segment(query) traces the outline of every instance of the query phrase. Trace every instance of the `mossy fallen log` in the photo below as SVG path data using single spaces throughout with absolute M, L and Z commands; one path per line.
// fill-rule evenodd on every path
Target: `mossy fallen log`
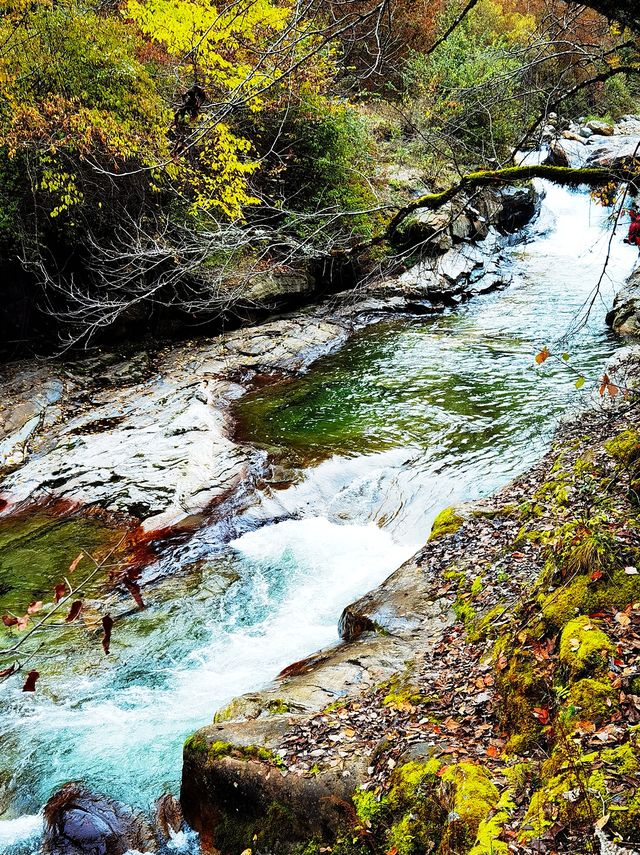
M 613 171 L 607 168 L 580 167 L 576 168 L 537 164 L 532 164 L 501 168 L 502 169 L 472 172 L 462 177 L 457 183 L 442 191 L 423 195 L 399 210 L 390 221 L 384 233 L 376 241 L 392 239 L 399 226 L 405 218 L 418 209 L 434 210 L 449 202 L 462 192 L 489 186 L 509 185 L 531 180 L 535 178 L 546 179 L 560 185 L 577 187 L 585 184 L 592 187 L 603 186 L 612 182 L 635 181 L 639 174 L 637 169 L 630 168 Z

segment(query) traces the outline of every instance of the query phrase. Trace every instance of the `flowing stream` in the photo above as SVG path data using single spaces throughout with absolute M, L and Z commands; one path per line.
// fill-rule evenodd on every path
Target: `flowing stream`
M 235 520 L 235 538 L 226 544 L 215 527 L 205 528 L 180 545 L 167 544 L 157 562 L 145 570 L 146 580 L 158 579 L 147 610 L 118 623 L 110 658 L 63 635 L 51 643 L 46 679 L 35 694 L 23 694 L 14 680 L 3 684 L 0 712 L 0 853 L 33 853 L 41 830 L 40 807 L 65 781 L 83 779 L 89 787 L 146 810 L 163 791 L 179 791 L 182 741 L 233 696 L 264 685 L 287 664 L 337 640 L 337 623 L 342 607 L 383 580 L 426 539 L 433 516 L 451 503 L 489 494 L 528 467 L 547 448 L 558 418 L 586 402 L 575 386 L 576 374 L 552 359 L 537 369 L 532 356 L 546 343 L 552 348 L 564 336 L 599 278 L 607 249 L 606 212 L 592 204 L 588 195 L 546 185 L 543 209 L 524 242 L 509 249 L 514 282 L 507 288 L 437 318 L 405 319 L 370 327 L 352 339 L 340 352 L 320 360 L 303 378 L 251 393 L 237 405 L 240 437 L 270 450 L 281 466 L 293 470 L 286 489 L 265 489 L 258 504 Z M 559 349 L 570 351 L 569 366 L 594 379 L 617 345 L 604 326 L 604 312 L 635 262 L 635 252 L 615 237 L 608 272 L 587 324 Z M 173 850 L 196 852 L 193 839 L 175 840 Z

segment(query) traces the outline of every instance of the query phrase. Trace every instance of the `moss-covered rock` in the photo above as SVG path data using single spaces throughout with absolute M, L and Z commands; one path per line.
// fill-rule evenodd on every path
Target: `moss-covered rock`
M 550 592 L 539 596 L 539 602 L 542 614 L 549 625 L 554 629 L 561 629 L 571 620 L 585 611 L 584 605 L 588 594 L 589 578 L 585 576 L 580 576 Z
M 614 653 L 615 648 L 606 633 L 599 628 L 597 622 L 587 616 L 583 615 L 568 622 L 562 632 L 560 640 L 559 658 L 561 663 L 567 668 L 572 676 L 590 673 L 596 674 L 607 669 L 609 656 Z
M 519 753 L 530 747 L 540 734 L 540 725 L 534 714 L 534 709 L 546 704 L 549 687 L 544 677 L 539 674 L 530 652 L 518 644 L 514 645 L 512 640 L 508 635 L 499 640 L 495 647 L 496 677 L 496 685 L 500 698 L 499 713 L 502 726 L 509 735 L 506 749 L 508 753 Z
M 429 537 L 429 541 L 433 541 L 449 535 L 454 534 L 464 525 L 464 519 L 458 514 L 454 508 L 447 508 L 440 512 L 433 522 L 432 528 Z
M 354 801 L 359 818 L 368 828 L 372 827 L 375 839 L 384 841 L 385 850 L 398 849 L 398 855 L 417 855 L 426 851 L 438 851 L 447 810 L 441 799 L 440 763 L 435 757 L 424 760 L 412 760 L 396 768 L 390 779 L 388 792 L 378 800 L 372 793 L 355 794 Z
M 628 742 L 614 748 L 583 754 L 575 754 L 575 747 L 570 743 L 558 744 L 550 760 L 543 766 L 542 779 L 528 806 L 521 827 L 521 838 L 525 841 L 536 839 L 553 826 L 572 828 L 591 826 L 595 818 L 609 812 L 608 831 L 630 843 L 640 842 L 640 797 L 638 793 L 638 774 L 640 770 L 640 760 L 638 727 L 630 729 Z
M 399 709 L 403 709 L 421 704 L 426 703 L 430 700 L 429 696 L 423 693 L 419 686 L 412 683 L 408 673 L 394 675 L 383 687 L 386 692 L 383 701 L 384 705 Z
M 467 852 L 475 842 L 481 823 L 487 820 L 497 806 L 500 795 L 488 772 L 484 767 L 470 762 L 462 762 L 447 768 L 442 775 L 443 784 L 451 786 L 453 790 L 448 823 L 445 830 L 442 847 L 444 851 Z
M 629 575 L 620 567 L 612 573 L 595 581 L 586 575 L 580 575 L 550 592 L 539 596 L 538 600 L 543 616 L 552 629 L 561 629 L 571 620 L 581 614 L 590 614 L 605 610 L 622 610 L 629 604 L 640 600 L 640 574 Z
M 571 685 L 567 699 L 561 710 L 561 717 L 566 721 L 585 720 L 599 724 L 611 715 L 618 705 L 618 694 L 609 682 L 588 678 L 584 678 Z
M 604 446 L 607 452 L 617 461 L 625 466 L 629 466 L 640 459 L 640 432 L 632 429 L 628 429 L 621 432 L 616 436 L 606 442 Z

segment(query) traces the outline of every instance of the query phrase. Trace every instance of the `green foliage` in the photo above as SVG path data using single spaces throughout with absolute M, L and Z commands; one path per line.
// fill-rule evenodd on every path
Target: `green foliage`
M 531 113 L 523 108 L 515 97 L 519 79 L 518 74 L 522 61 L 513 47 L 521 47 L 535 27 L 535 17 L 506 10 L 497 2 L 487 0 L 478 5 L 444 43 L 431 56 L 414 52 L 407 62 L 404 84 L 408 98 L 420 104 L 421 116 L 416 118 L 420 125 L 431 131 L 438 129 L 455 133 L 461 148 L 468 146 L 476 151 L 493 155 L 504 150 L 513 141 L 515 129 L 531 118 Z M 477 93 L 485 88 L 484 97 L 478 100 Z M 499 88 L 500 98 L 495 97 L 494 87 Z
M 371 236 L 380 224 L 374 216 L 353 213 L 375 207 L 377 203 L 368 177 L 373 171 L 372 139 L 367 125 L 352 106 L 345 102 L 308 95 L 288 111 L 285 123 L 269 124 L 269 116 L 257 116 L 257 145 L 268 157 L 263 176 L 259 176 L 258 183 L 263 182 L 274 194 L 285 185 L 289 190 L 285 209 L 312 215 L 300 222 L 296 216 L 285 215 L 285 220 L 300 236 L 309 237 L 331 216 L 344 213 L 351 216 L 340 217 L 331 228 L 332 232 L 343 228 L 363 239 Z M 274 145 L 279 156 L 275 160 L 267 154 Z
M 378 816 L 383 806 L 381 802 L 372 791 L 357 790 L 353 797 L 354 804 L 358 818 L 364 825 L 369 827 L 374 819 Z
M 597 750 L 586 754 L 577 753 L 571 743 L 559 743 L 549 761 L 545 764 L 540 785 L 532 797 L 522 822 L 520 833 L 523 841 L 535 840 L 558 821 L 565 827 L 592 825 L 593 821 L 605 813 L 611 813 L 607 828 L 610 833 L 618 834 L 627 841 L 638 841 L 640 804 L 635 783 L 640 767 L 637 728 L 629 730 L 628 741 L 612 749 Z

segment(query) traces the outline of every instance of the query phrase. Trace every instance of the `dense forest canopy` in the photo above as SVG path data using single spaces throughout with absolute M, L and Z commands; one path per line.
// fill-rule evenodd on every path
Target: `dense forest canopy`
M 376 242 L 409 198 L 391 175 L 404 162 L 421 172 L 426 190 L 446 189 L 468 171 L 511 165 L 515 149 L 534 143 L 548 112 L 615 117 L 634 109 L 636 88 L 637 46 L 634 5 L 593 1 L 589 6 L 552 0 L 473 0 L 465 5 L 456 0 L 236 0 L 215 5 L 205 0 L 128 0 L 121 2 L 6 0 L 0 25 L 0 250 L 11 326 L 4 329 L 9 348 L 18 346 L 41 314 L 55 315 L 65 338 L 79 342 L 119 320 L 146 318 L 152 310 L 200 320 L 220 315 L 244 296 L 253 278 L 267 269 L 294 267 L 311 257 Z

